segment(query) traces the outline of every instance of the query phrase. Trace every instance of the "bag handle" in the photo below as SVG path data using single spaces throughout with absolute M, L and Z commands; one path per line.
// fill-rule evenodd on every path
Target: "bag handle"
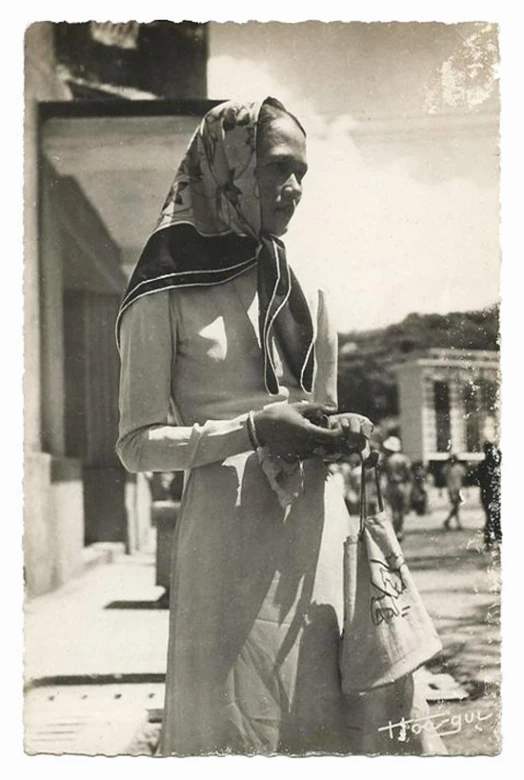
M 365 525 L 365 521 L 368 516 L 367 511 L 367 482 L 365 473 L 366 469 L 373 469 L 374 473 L 377 499 L 379 511 L 382 512 L 384 507 L 378 471 L 379 451 L 373 450 L 366 460 L 360 454 L 361 465 L 360 500 L 359 525 L 359 540 L 362 536 Z

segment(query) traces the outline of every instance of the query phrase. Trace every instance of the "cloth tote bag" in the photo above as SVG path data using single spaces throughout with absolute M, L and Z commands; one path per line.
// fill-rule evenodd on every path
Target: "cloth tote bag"
M 365 469 L 363 464 L 360 491 L 360 520 L 358 528 L 347 539 L 344 546 L 344 620 L 340 658 L 342 690 L 346 694 L 367 691 L 393 683 L 411 673 L 442 649 L 442 645 L 415 585 L 390 521 L 384 511 L 376 465 L 374 471 L 379 512 L 367 517 L 367 494 Z

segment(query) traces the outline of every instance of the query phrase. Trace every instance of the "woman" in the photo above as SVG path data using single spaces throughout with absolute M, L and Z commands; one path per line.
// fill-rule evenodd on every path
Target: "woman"
M 394 529 L 398 540 L 402 540 L 404 532 L 404 517 L 409 511 L 411 502 L 412 482 L 413 482 L 411 461 L 402 451 L 402 443 L 397 436 L 389 436 L 383 443 L 385 454 L 383 468 L 386 479 L 386 496 L 391 511 Z
M 485 548 L 489 550 L 502 542 L 501 517 L 501 453 L 496 444 L 490 441 L 485 441 L 483 448 L 485 457 L 474 472 L 473 476 L 480 488 L 481 502 L 485 513 L 484 540 Z
M 428 499 L 426 480 L 427 482 L 428 476 L 426 467 L 422 461 L 415 461 L 412 466 L 413 484 L 411 499 L 411 505 L 417 515 L 422 516 L 427 513 Z
M 122 362 L 118 454 L 129 471 L 185 470 L 186 480 L 173 557 L 165 710 L 161 744 L 161 754 L 353 752 L 355 730 L 340 691 L 338 651 L 342 611 L 342 548 L 351 522 L 341 496 L 330 483 L 324 457 L 362 449 L 373 426 L 360 415 L 333 415 L 336 405 L 336 339 L 322 290 L 305 291 L 288 265 L 281 238 L 300 200 L 306 167 L 305 132 L 297 120 L 272 98 L 261 105 L 225 103 L 209 112 L 194 135 L 163 209 L 159 224 L 147 244 L 130 283 L 117 324 Z
M 463 529 L 460 517 L 460 508 L 464 501 L 463 492 L 464 482 L 467 474 L 465 466 L 459 460 L 457 456 L 451 454 L 444 468 L 444 475 L 450 503 L 451 507 L 449 513 L 443 523 L 443 527 L 447 530 L 451 530 L 451 520 L 455 519 L 455 526 L 458 531 Z

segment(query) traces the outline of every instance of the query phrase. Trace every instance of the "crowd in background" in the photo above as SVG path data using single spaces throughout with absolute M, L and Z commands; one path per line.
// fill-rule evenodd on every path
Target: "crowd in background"
M 479 485 L 481 503 L 485 514 L 484 541 L 487 550 L 501 543 L 502 536 L 500 514 L 501 492 L 501 452 L 493 442 L 485 442 L 484 447 L 484 457 L 480 464 L 473 467 L 462 461 L 455 454 L 451 454 L 439 473 L 440 489 L 446 491 L 449 504 L 449 511 L 443 522 L 443 528 L 447 531 L 462 529 L 461 508 L 465 501 L 464 487 L 468 484 Z M 402 444 L 398 436 L 389 436 L 381 444 L 382 451 L 379 466 L 379 489 L 389 510 L 398 540 L 403 539 L 405 518 L 411 511 L 422 517 L 430 511 L 428 496 L 429 490 L 437 484 L 436 476 L 427 465 L 419 461 L 413 462 L 402 450 Z M 360 489 L 362 468 L 359 456 L 355 455 L 330 466 L 333 477 L 340 483 L 350 515 L 358 515 L 360 511 Z M 370 504 L 367 511 L 371 512 L 379 510 L 373 474 L 366 472 L 366 478 L 369 482 Z

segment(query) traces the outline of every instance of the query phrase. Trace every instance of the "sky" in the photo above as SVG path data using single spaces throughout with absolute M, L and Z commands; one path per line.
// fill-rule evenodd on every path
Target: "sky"
M 307 22 L 292 24 L 250 22 L 246 24 L 211 24 L 208 75 L 209 98 L 262 98 L 269 94 L 278 97 L 300 118 L 308 134 L 309 171 L 304 183 L 304 196 L 285 239 L 290 260 L 305 276 L 320 280 L 329 292 L 336 326 L 342 332 L 372 328 L 399 321 L 412 311 L 443 313 L 481 308 L 497 302 L 499 295 L 499 168 L 498 137 L 497 28 L 494 24 L 374 23 Z

